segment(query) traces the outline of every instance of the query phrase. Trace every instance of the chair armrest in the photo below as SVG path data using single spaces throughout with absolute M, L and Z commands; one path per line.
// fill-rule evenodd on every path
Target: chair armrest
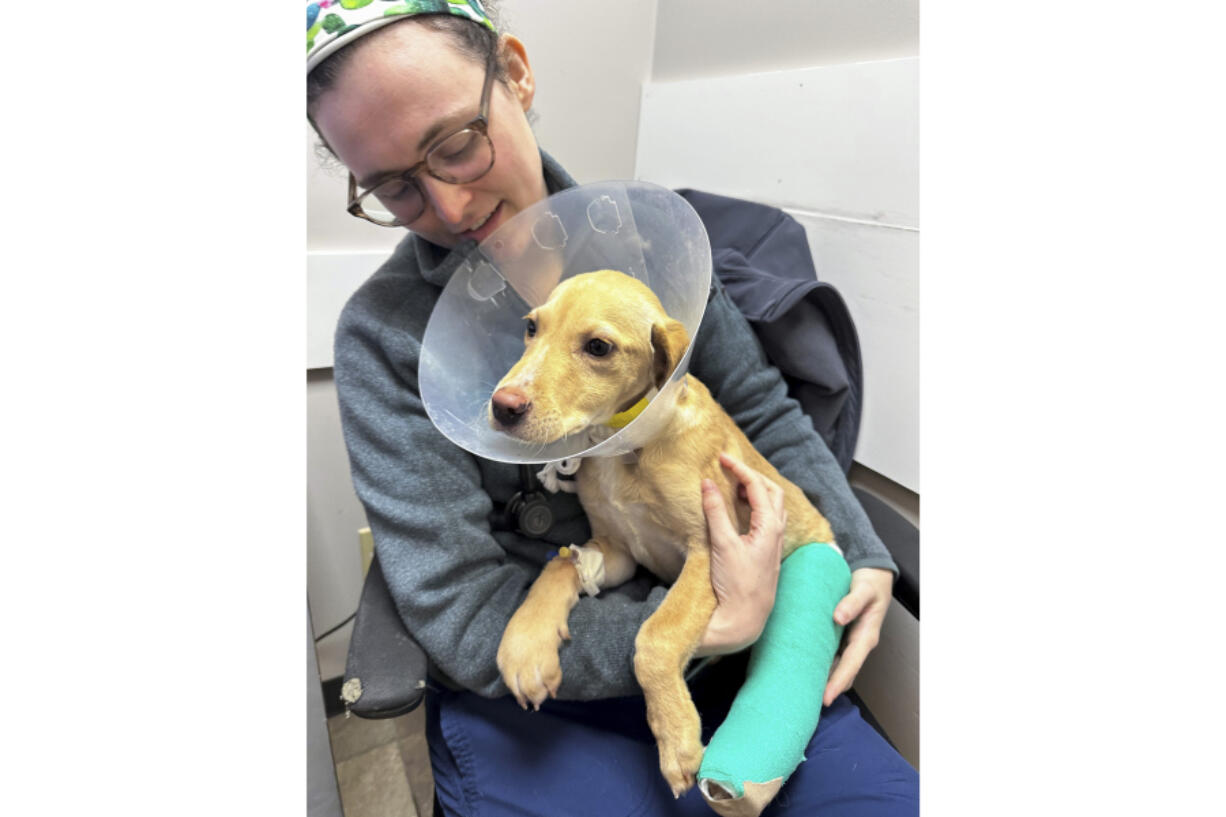
M 342 695 L 348 710 L 358 716 L 371 719 L 397 717 L 415 709 L 423 701 L 427 674 L 427 659 L 425 653 L 406 630 L 387 587 L 377 556 L 372 559 L 362 590 L 346 662 Z
M 893 589 L 893 595 L 906 610 L 919 619 L 919 530 L 904 517 L 879 498 L 861 489 L 853 487 L 853 491 L 864 509 L 874 529 L 885 545 L 899 569 L 899 574 Z

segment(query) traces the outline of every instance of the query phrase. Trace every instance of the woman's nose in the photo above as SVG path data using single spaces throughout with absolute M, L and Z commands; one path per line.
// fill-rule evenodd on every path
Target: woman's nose
M 423 174 L 420 181 L 425 190 L 429 204 L 440 220 L 450 227 L 460 228 L 464 226 L 462 222 L 466 206 L 472 198 L 472 194 L 463 186 L 447 183 Z

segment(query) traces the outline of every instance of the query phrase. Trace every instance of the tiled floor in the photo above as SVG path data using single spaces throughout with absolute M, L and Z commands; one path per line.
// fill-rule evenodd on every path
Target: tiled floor
M 433 788 L 424 729 L 424 706 L 398 719 L 368 720 L 342 714 L 327 719 L 342 804 L 345 817 L 432 817 Z

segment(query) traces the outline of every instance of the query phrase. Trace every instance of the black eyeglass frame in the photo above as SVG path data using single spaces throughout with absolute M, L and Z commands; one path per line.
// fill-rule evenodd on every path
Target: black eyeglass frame
M 416 220 L 425 210 L 427 199 L 426 192 L 415 178 L 423 172 L 447 184 L 464 184 L 476 181 L 488 173 L 495 161 L 495 148 L 488 133 L 489 123 L 489 104 L 496 71 L 497 49 L 496 44 L 491 50 L 486 62 L 486 73 L 477 117 L 461 127 L 435 140 L 426 152 L 424 159 L 407 170 L 390 172 L 374 179 L 368 188 L 359 194 L 357 182 L 351 171 L 348 178 L 348 201 L 346 209 L 351 215 L 384 227 L 399 227 Z M 489 165 L 474 177 L 462 180 L 442 175 L 430 166 L 430 157 L 438 147 L 464 131 L 473 131 L 486 140 L 490 154 Z M 362 207 L 363 200 L 386 182 L 399 178 L 417 188 L 422 204 L 421 210 L 406 222 L 398 217 L 389 222 L 370 216 Z

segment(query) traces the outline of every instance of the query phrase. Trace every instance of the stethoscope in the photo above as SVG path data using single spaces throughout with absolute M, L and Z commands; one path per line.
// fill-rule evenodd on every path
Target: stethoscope
M 538 539 L 543 538 L 553 525 L 554 517 L 548 498 L 530 465 L 518 465 L 519 472 L 520 490 L 509 499 L 503 509 L 503 517 L 507 526 L 513 527 L 527 537 Z

